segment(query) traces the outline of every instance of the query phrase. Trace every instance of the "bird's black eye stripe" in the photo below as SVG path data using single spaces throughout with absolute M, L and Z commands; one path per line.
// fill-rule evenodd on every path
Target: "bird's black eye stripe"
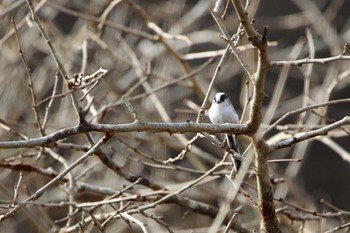
M 219 104 L 220 103 L 225 101 L 228 97 L 225 93 L 221 93 L 216 95 L 215 95 L 213 100 L 214 102 Z
M 227 100 L 228 96 L 225 94 L 224 94 L 220 96 L 220 102 L 224 102 L 226 98 Z

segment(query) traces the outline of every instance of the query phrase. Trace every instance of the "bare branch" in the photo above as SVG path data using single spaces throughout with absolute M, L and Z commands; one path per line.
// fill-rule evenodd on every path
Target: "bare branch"
M 16 24 L 14 19 L 13 16 L 11 20 L 14 28 L 14 29 L 17 42 L 19 49 L 19 53 L 26 70 L 28 78 L 28 85 L 30 90 L 32 101 L 32 106 L 37 125 L 41 134 L 41 135 L 45 135 L 45 131 L 40 121 L 40 115 L 39 110 L 36 104 L 37 104 L 37 99 L 36 94 L 34 90 L 34 86 L 32 76 L 32 71 L 28 64 L 28 63 L 25 57 L 24 56 L 20 41 L 17 30 Z
M 56 132 L 43 137 L 32 139 L 7 142 L 0 142 L 0 148 L 4 149 L 25 147 L 48 146 L 52 145 L 59 140 L 81 133 L 91 132 L 116 133 L 121 133 L 143 131 L 158 133 L 168 132 L 169 134 L 173 134 L 195 132 L 206 132 L 211 134 L 220 133 L 229 133 L 238 135 L 248 132 L 247 125 L 231 124 L 220 124 L 198 123 L 185 122 L 183 123 L 168 123 L 148 122 L 140 124 L 141 123 L 137 121 L 129 124 L 90 124 L 86 123 L 82 125 L 78 125 L 60 130 Z
M 324 64 L 328 63 L 333 62 L 344 60 L 350 60 L 350 55 L 344 55 L 343 53 L 336 56 L 323 58 L 313 58 L 315 59 L 310 58 L 306 58 L 297 60 L 285 61 L 271 61 L 271 66 L 276 66 L 291 65 L 300 66 L 304 64 L 313 64 L 311 63 L 318 64 Z
M 271 151 L 282 148 L 288 147 L 299 142 L 319 136 L 327 135 L 328 132 L 335 129 L 347 124 L 350 124 L 350 117 L 348 116 L 347 116 L 342 119 L 326 126 L 319 129 L 309 131 L 298 134 L 293 137 L 289 139 L 283 140 L 279 142 L 274 143 L 270 145 L 269 146 Z
M 2 221 L 6 218 L 14 214 L 19 210 L 27 205 L 29 201 L 32 201 L 38 199 L 49 187 L 62 178 L 77 166 L 81 164 L 81 163 L 95 152 L 101 146 L 107 142 L 109 138 L 108 137 L 104 137 L 99 140 L 99 142 L 94 145 L 91 149 L 77 160 L 53 179 L 45 185 L 36 191 L 33 195 L 26 199 L 23 203 L 19 204 L 18 204 L 12 209 L 6 213 L 2 215 L 0 215 L 0 221 Z
M 34 8 L 32 4 L 32 0 L 26 0 L 28 6 L 30 10 L 32 18 L 38 26 L 39 29 L 41 34 L 45 40 L 49 48 L 57 67 L 61 74 L 63 78 L 67 81 L 69 80 L 68 74 L 67 73 L 54 48 L 50 39 L 47 34 L 43 28 Z M 80 109 L 78 100 L 74 92 L 71 93 L 72 103 L 74 108 L 77 114 L 79 121 L 79 122 L 84 119 L 81 119 L 81 109 Z

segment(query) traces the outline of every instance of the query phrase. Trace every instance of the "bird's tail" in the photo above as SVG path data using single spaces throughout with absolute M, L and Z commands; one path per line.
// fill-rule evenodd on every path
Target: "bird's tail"
M 229 145 L 231 149 L 235 151 L 236 153 L 240 154 L 239 148 L 237 142 L 237 140 L 236 140 L 234 135 L 226 134 L 227 138 L 228 145 Z M 242 162 L 238 159 L 233 159 L 233 161 L 235 164 L 235 166 L 237 170 L 237 172 L 240 167 Z

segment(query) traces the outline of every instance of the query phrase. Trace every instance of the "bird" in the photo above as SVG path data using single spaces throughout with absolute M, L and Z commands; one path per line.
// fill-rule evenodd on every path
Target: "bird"
M 230 99 L 227 94 L 222 92 L 217 92 L 214 97 L 212 104 L 208 111 L 210 121 L 214 124 L 222 124 L 226 123 L 239 124 L 239 118 L 237 113 L 232 104 Z M 231 149 L 235 151 L 236 153 L 240 154 L 236 140 L 234 135 L 230 134 L 226 134 L 225 137 L 226 135 L 227 142 Z M 238 159 L 233 159 L 234 165 L 237 172 L 238 170 L 241 165 L 241 161 Z

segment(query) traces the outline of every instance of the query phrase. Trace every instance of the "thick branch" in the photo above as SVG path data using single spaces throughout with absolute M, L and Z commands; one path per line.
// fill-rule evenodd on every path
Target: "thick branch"
M 266 72 L 268 67 L 266 59 L 266 48 L 264 48 L 261 53 L 260 51 L 259 53 L 259 57 L 257 71 L 255 77 L 253 81 L 254 86 L 252 103 L 248 125 L 248 127 L 252 133 L 256 132 L 260 126 L 262 119 L 262 115 L 261 111 L 262 107 L 262 103 L 265 97 L 265 94 L 264 89 Z
M 132 123 L 122 124 L 93 124 L 85 123 L 68 128 L 65 128 L 46 136 L 27 140 L 0 142 L 0 149 L 17 148 L 29 148 L 39 146 L 49 146 L 62 139 L 81 133 L 91 132 L 112 133 L 118 133 L 135 132 L 146 131 L 156 133 L 166 132 L 170 134 L 179 133 L 193 133 L 206 132 L 211 134 L 222 133 L 229 133 L 237 135 L 243 134 L 247 134 L 249 131 L 246 125 L 240 124 L 219 124 L 197 123 L 186 122 L 180 123 L 165 123 L 151 122 L 143 123 L 136 121 Z
M 260 213 L 263 219 L 262 223 L 263 230 L 267 232 L 272 233 L 277 232 L 275 233 L 281 232 L 278 223 L 276 215 L 275 210 L 273 199 L 273 193 L 271 185 L 267 163 L 269 153 L 269 149 L 264 140 L 260 140 L 254 143 L 255 147 L 255 151 L 257 155 L 256 162 L 257 184 L 259 199 L 259 203 Z
M 248 14 L 240 0 L 232 0 L 234 6 L 239 19 L 243 26 L 253 46 L 257 48 L 259 56 L 257 70 L 253 82 L 254 87 L 253 96 L 250 114 L 250 118 L 247 125 L 251 133 L 250 136 L 252 136 L 256 154 L 257 177 L 259 200 L 260 213 L 262 220 L 262 232 L 281 232 L 276 215 L 273 200 L 273 194 L 271 184 L 269 178 L 269 172 L 267 164 L 267 160 L 269 153 L 269 149 L 262 137 L 259 130 L 262 120 L 262 103 L 265 97 L 264 86 L 267 69 L 271 66 L 267 56 L 267 40 L 266 36 L 267 32 L 267 27 L 263 30 L 263 35 L 258 34 L 248 19 Z
M 251 24 L 251 23 L 248 18 L 248 14 L 244 7 L 244 6 L 241 1 L 242 0 L 232 0 L 234 7 L 239 19 L 243 26 L 248 36 L 248 39 L 252 41 L 259 38 L 258 37 L 259 35 Z M 255 46 L 254 43 L 253 45 Z

